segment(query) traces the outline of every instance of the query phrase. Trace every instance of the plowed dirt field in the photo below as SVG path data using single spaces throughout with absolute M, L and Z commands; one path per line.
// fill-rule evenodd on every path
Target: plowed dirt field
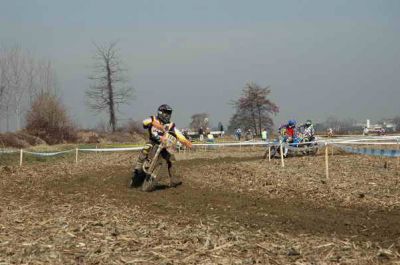
M 136 153 L 112 154 L 89 154 L 81 157 L 78 165 L 67 159 L 15 167 L 1 167 L 0 176 L 0 264 L 400 264 L 400 168 L 396 159 L 386 159 L 337 153 L 330 157 L 330 179 L 325 179 L 324 156 L 295 157 L 286 159 L 286 168 L 281 168 L 279 159 L 265 160 L 261 149 L 243 150 L 226 149 L 175 155 L 178 161 L 174 164 L 183 181 L 182 185 L 175 188 L 169 188 L 165 177 L 161 179 L 159 187 L 155 192 L 147 193 L 128 188 L 132 165 L 136 158 Z

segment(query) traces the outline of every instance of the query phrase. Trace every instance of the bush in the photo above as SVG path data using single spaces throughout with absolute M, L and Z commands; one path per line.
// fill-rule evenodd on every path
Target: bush
M 123 132 L 127 132 L 133 135 L 136 134 L 142 135 L 145 134 L 146 130 L 143 127 L 143 125 L 141 121 L 138 121 L 130 120 L 122 126 L 119 130 Z
M 45 142 L 39 138 L 28 134 L 24 132 L 18 132 L 16 133 L 8 133 L 0 134 L 0 148 L 8 147 L 21 148 L 26 148 L 34 145 L 45 144 Z
M 77 133 L 77 140 L 79 143 L 94 144 L 100 143 L 100 138 L 99 134 L 93 131 L 87 130 L 82 130 L 78 132 Z
M 26 131 L 30 134 L 38 137 L 50 144 L 54 144 L 66 142 L 75 142 L 77 138 L 75 129 L 71 121 L 67 115 L 66 109 L 55 95 L 48 93 L 42 93 L 36 98 L 26 116 Z

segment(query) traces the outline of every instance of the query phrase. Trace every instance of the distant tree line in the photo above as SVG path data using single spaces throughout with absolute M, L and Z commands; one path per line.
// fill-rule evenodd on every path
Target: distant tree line
M 0 48 L 0 131 L 17 131 L 24 130 L 31 135 L 39 137 L 43 140 L 50 144 L 66 141 L 73 141 L 75 138 L 75 127 L 68 116 L 66 108 L 63 105 L 57 95 L 55 72 L 50 61 L 35 58 L 29 51 L 23 49 L 17 45 Z
M 50 61 L 35 58 L 29 51 L 23 49 L 17 45 L 7 47 L 0 47 L 0 130 L 4 131 L 19 130 L 23 128 L 24 122 L 24 117 L 35 99 L 41 94 L 46 93 L 51 93 L 55 94 L 56 88 L 56 80 L 54 70 Z

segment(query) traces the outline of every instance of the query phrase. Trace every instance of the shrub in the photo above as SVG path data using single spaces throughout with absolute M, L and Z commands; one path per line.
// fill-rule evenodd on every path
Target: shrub
M 133 135 L 136 134 L 143 135 L 146 131 L 143 127 L 143 125 L 141 121 L 138 121 L 130 120 L 126 123 L 125 123 L 123 127 L 119 129 L 123 132 L 127 132 Z
M 15 148 L 26 148 L 34 145 L 45 144 L 45 142 L 39 138 L 28 134 L 25 132 L 18 132 L 16 133 L 8 133 L 0 134 L 0 148 L 14 147 Z
M 36 98 L 26 116 L 26 131 L 30 134 L 38 137 L 50 144 L 55 144 L 65 142 L 76 142 L 76 131 L 71 121 L 68 116 L 65 108 L 55 95 L 48 93 L 42 93 Z

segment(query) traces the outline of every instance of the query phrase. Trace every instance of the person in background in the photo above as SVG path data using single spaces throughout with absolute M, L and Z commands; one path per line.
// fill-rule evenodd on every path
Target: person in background
M 202 141 L 204 140 L 204 132 L 203 127 L 200 127 L 198 131 L 199 136 L 199 140 Z
M 284 133 L 282 138 L 282 142 L 285 143 L 289 143 L 289 144 L 294 142 L 294 140 L 296 132 L 296 123 L 298 123 L 294 120 L 289 120 L 287 124 L 281 129 L 281 134 L 282 134 L 284 130 Z M 289 147 L 285 146 L 284 151 L 284 157 L 286 157 L 288 152 L 288 148 Z
M 267 134 L 267 130 L 264 128 L 261 134 L 261 137 L 262 141 L 267 141 L 268 138 Z
M 333 129 L 332 128 L 328 128 L 327 131 L 327 133 L 328 137 L 332 137 L 333 135 Z
M 289 120 L 287 124 L 285 126 L 285 132 L 283 136 L 283 141 L 286 142 L 290 143 L 293 142 L 296 131 L 296 123 L 298 123 L 294 120 Z
M 304 141 L 311 142 L 313 142 L 315 139 L 315 130 L 314 128 L 311 120 L 307 120 L 305 124 L 303 126 L 304 129 L 303 134 Z
M 252 129 L 248 129 L 246 132 L 245 137 L 246 141 L 249 141 L 253 139 L 253 134 L 251 130 Z
M 241 128 L 237 128 L 235 132 L 236 137 L 239 142 L 241 139 L 241 135 L 242 133 Z
M 369 132 L 368 127 L 365 126 L 363 130 L 363 134 L 364 136 L 368 136 Z
M 212 133 L 208 133 L 207 138 L 207 142 L 210 143 L 214 143 L 215 141 L 214 137 Z

